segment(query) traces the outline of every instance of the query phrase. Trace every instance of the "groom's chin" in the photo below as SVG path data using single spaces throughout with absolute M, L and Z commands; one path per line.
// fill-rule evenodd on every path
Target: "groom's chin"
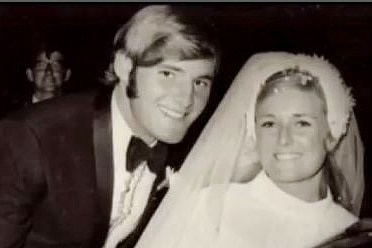
M 176 144 L 182 141 L 185 136 L 186 132 L 173 132 L 175 133 L 170 133 L 159 135 L 158 136 L 158 140 L 159 140 L 165 143 L 172 144 Z

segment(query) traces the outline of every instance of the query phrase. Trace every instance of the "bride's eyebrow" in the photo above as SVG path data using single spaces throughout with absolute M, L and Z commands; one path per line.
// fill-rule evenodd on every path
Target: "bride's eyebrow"
M 263 114 L 259 115 L 256 115 L 256 118 L 275 118 L 275 115 L 273 114 Z
M 296 113 L 298 114 L 294 114 L 294 117 L 300 118 L 305 117 L 313 119 L 318 119 L 318 117 L 312 114 L 304 113 Z

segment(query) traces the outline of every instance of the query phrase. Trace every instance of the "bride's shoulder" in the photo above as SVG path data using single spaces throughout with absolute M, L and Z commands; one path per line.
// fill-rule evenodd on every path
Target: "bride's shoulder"
M 225 196 L 229 195 L 234 194 L 243 190 L 243 191 L 247 192 L 249 189 L 245 183 L 231 183 L 223 185 L 223 184 L 210 185 L 203 188 L 200 193 L 200 197 L 203 199 L 208 198 L 220 197 L 221 195 Z

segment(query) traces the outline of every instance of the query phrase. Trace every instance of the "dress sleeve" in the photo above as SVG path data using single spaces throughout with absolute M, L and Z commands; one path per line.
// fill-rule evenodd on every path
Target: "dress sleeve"
M 344 248 L 366 248 L 372 246 L 372 219 L 362 219 L 348 228 L 342 233 L 334 237 L 320 245 L 315 248 L 331 248 L 335 247 Z
M 42 180 L 37 140 L 30 129 L 23 124 L 18 123 L 14 121 L 2 121 L 0 124 L 0 214 L 0 241 L 1 247 L 8 248 L 22 247 L 28 234 L 31 224 L 30 219 L 35 201 L 40 198 Z

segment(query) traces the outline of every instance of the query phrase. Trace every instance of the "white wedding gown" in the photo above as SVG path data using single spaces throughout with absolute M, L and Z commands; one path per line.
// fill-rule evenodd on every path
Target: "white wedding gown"
M 190 215 L 189 223 L 185 225 L 185 233 L 177 247 L 182 248 L 190 247 L 197 248 L 211 247 L 216 248 L 245 248 L 249 247 L 266 248 L 291 248 L 312 247 L 339 233 L 359 219 L 334 202 L 329 190 L 326 198 L 314 203 L 304 202 L 282 191 L 268 178 L 264 172 L 260 172 L 255 179 L 248 183 L 242 184 L 232 183 L 227 189 L 220 221 L 220 227 L 218 231 L 211 224 L 211 214 L 214 210 L 213 204 L 208 203 L 208 194 L 219 189 L 218 187 L 209 187 L 202 191 L 197 206 Z

